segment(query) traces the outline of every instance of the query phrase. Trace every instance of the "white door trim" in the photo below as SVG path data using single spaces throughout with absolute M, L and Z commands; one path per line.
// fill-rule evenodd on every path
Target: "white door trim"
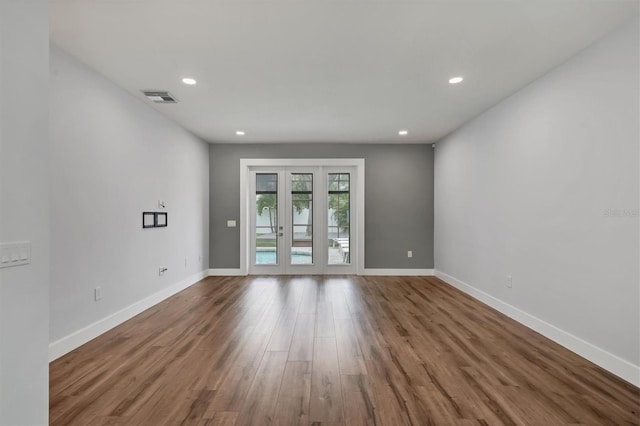
M 249 272 L 250 246 L 248 227 L 250 220 L 248 207 L 250 194 L 249 189 L 249 172 L 251 167 L 298 167 L 311 166 L 334 167 L 354 167 L 356 171 L 356 189 L 355 193 L 356 203 L 356 216 L 357 220 L 354 238 L 357 242 L 358 248 L 355 261 L 355 269 L 357 274 L 362 274 L 364 270 L 364 249 L 365 245 L 364 224 L 365 186 L 364 182 L 365 170 L 365 162 L 363 158 L 354 158 L 344 159 L 240 159 L 240 273 L 246 276 Z

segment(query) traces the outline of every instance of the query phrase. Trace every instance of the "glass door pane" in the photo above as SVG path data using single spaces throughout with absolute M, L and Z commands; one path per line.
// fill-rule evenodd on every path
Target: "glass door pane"
M 328 265 L 345 265 L 351 263 L 350 256 L 350 225 L 351 221 L 350 212 L 350 173 L 327 173 L 327 215 L 327 228 L 329 245 L 328 248 Z
M 254 264 L 259 265 L 278 265 L 278 233 L 279 229 L 278 218 L 278 173 L 256 173 L 256 193 L 255 216 L 255 227 L 254 231 L 255 245 L 255 255 Z
M 353 167 L 300 165 L 296 166 L 257 166 L 249 170 L 248 185 L 250 189 L 246 207 L 252 209 L 244 234 L 249 247 L 247 260 L 249 273 L 259 275 L 351 274 L 355 273 L 358 259 L 357 215 L 353 211 L 358 195 L 357 187 L 358 177 Z
M 313 173 L 291 173 L 291 239 L 290 264 L 295 265 L 309 265 L 313 264 Z

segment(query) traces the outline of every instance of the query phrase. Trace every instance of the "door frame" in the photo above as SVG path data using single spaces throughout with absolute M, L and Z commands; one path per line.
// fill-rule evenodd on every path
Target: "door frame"
M 246 276 L 249 272 L 249 261 L 251 257 L 251 247 L 249 227 L 251 222 L 250 217 L 252 210 L 248 208 L 251 195 L 249 182 L 250 170 L 255 167 L 350 167 L 356 170 L 352 185 L 355 205 L 356 224 L 351 228 L 352 234 L 352 239 L 357 245 L 356 255 L 351 260 L 356 274 L 364 274 L 364 245 L 365 241 L 364 228 L 364 220 L 365 186 L 364 182 L 365 168 L 365 162 L 363 158 L 337 158 L 335 159 L 240 159 L 240 218 L 239 222 L 240 232 L 240 273 Z M 337 274 L 342 274 L 340 266 L 324 266 L 324 273 L 328 275 Z

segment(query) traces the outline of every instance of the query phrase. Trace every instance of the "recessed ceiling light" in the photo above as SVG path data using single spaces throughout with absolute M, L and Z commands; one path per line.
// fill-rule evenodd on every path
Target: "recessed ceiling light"
M 194 85 L 198 82 L 195 79 L 191 78 L 183 78 L 182 81 L 185 84 L 190 85 Z
M 463 77 L 457 76 L 459 77 L 454 77 L 449 79 L 449 83 L 452 84 L 457 84 L 463 81 L 464 80 Z
M 400 130 L 398 133 L 398 134 L 403 136 L 408 134 L 408 131 L 406 130 Z
M 244 136 L 245 134 L 245 132 L 243 131 L 236 131 L 235 134 L 239 136 Z

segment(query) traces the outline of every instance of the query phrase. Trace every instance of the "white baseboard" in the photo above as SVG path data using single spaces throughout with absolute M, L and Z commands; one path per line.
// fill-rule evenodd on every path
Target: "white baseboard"
M 87 326 L 56 341 L 49 344 L 49 361 L 51 362 L 117 326 L 153 306 L 198 282 L 207 276 L 206 270 L 189 277 L 127 307 Z
M 367 276 L 434 276 L 434 269 L 391 269 L 365 268 L 360 275 Z
M 610 353 L 559 328 L 513 306 L 487 293 L 457 279 L 439 270 L 435 270 L 435 276 L 456 288 L 462 291 L 548 338 L 636 386 L 640 386 L 640 367 L 633 364 Z
M 211 276 L 245 276 L 248 274 L 241 272 L 243 271 L 239 268 L 233 268 L 225 269 L 220 268 L 216 269 L 209 269 L 208 271 L 208 275 Z
M 369 268 L 364 270 L 358 275 L 381 276 L 434 276 L 434 269 L 385 269 Z M 208 274 L 210 276 L 246 276 L 247 274 L 242 272 L 240 268 L 236 269 L 209 269 Z

